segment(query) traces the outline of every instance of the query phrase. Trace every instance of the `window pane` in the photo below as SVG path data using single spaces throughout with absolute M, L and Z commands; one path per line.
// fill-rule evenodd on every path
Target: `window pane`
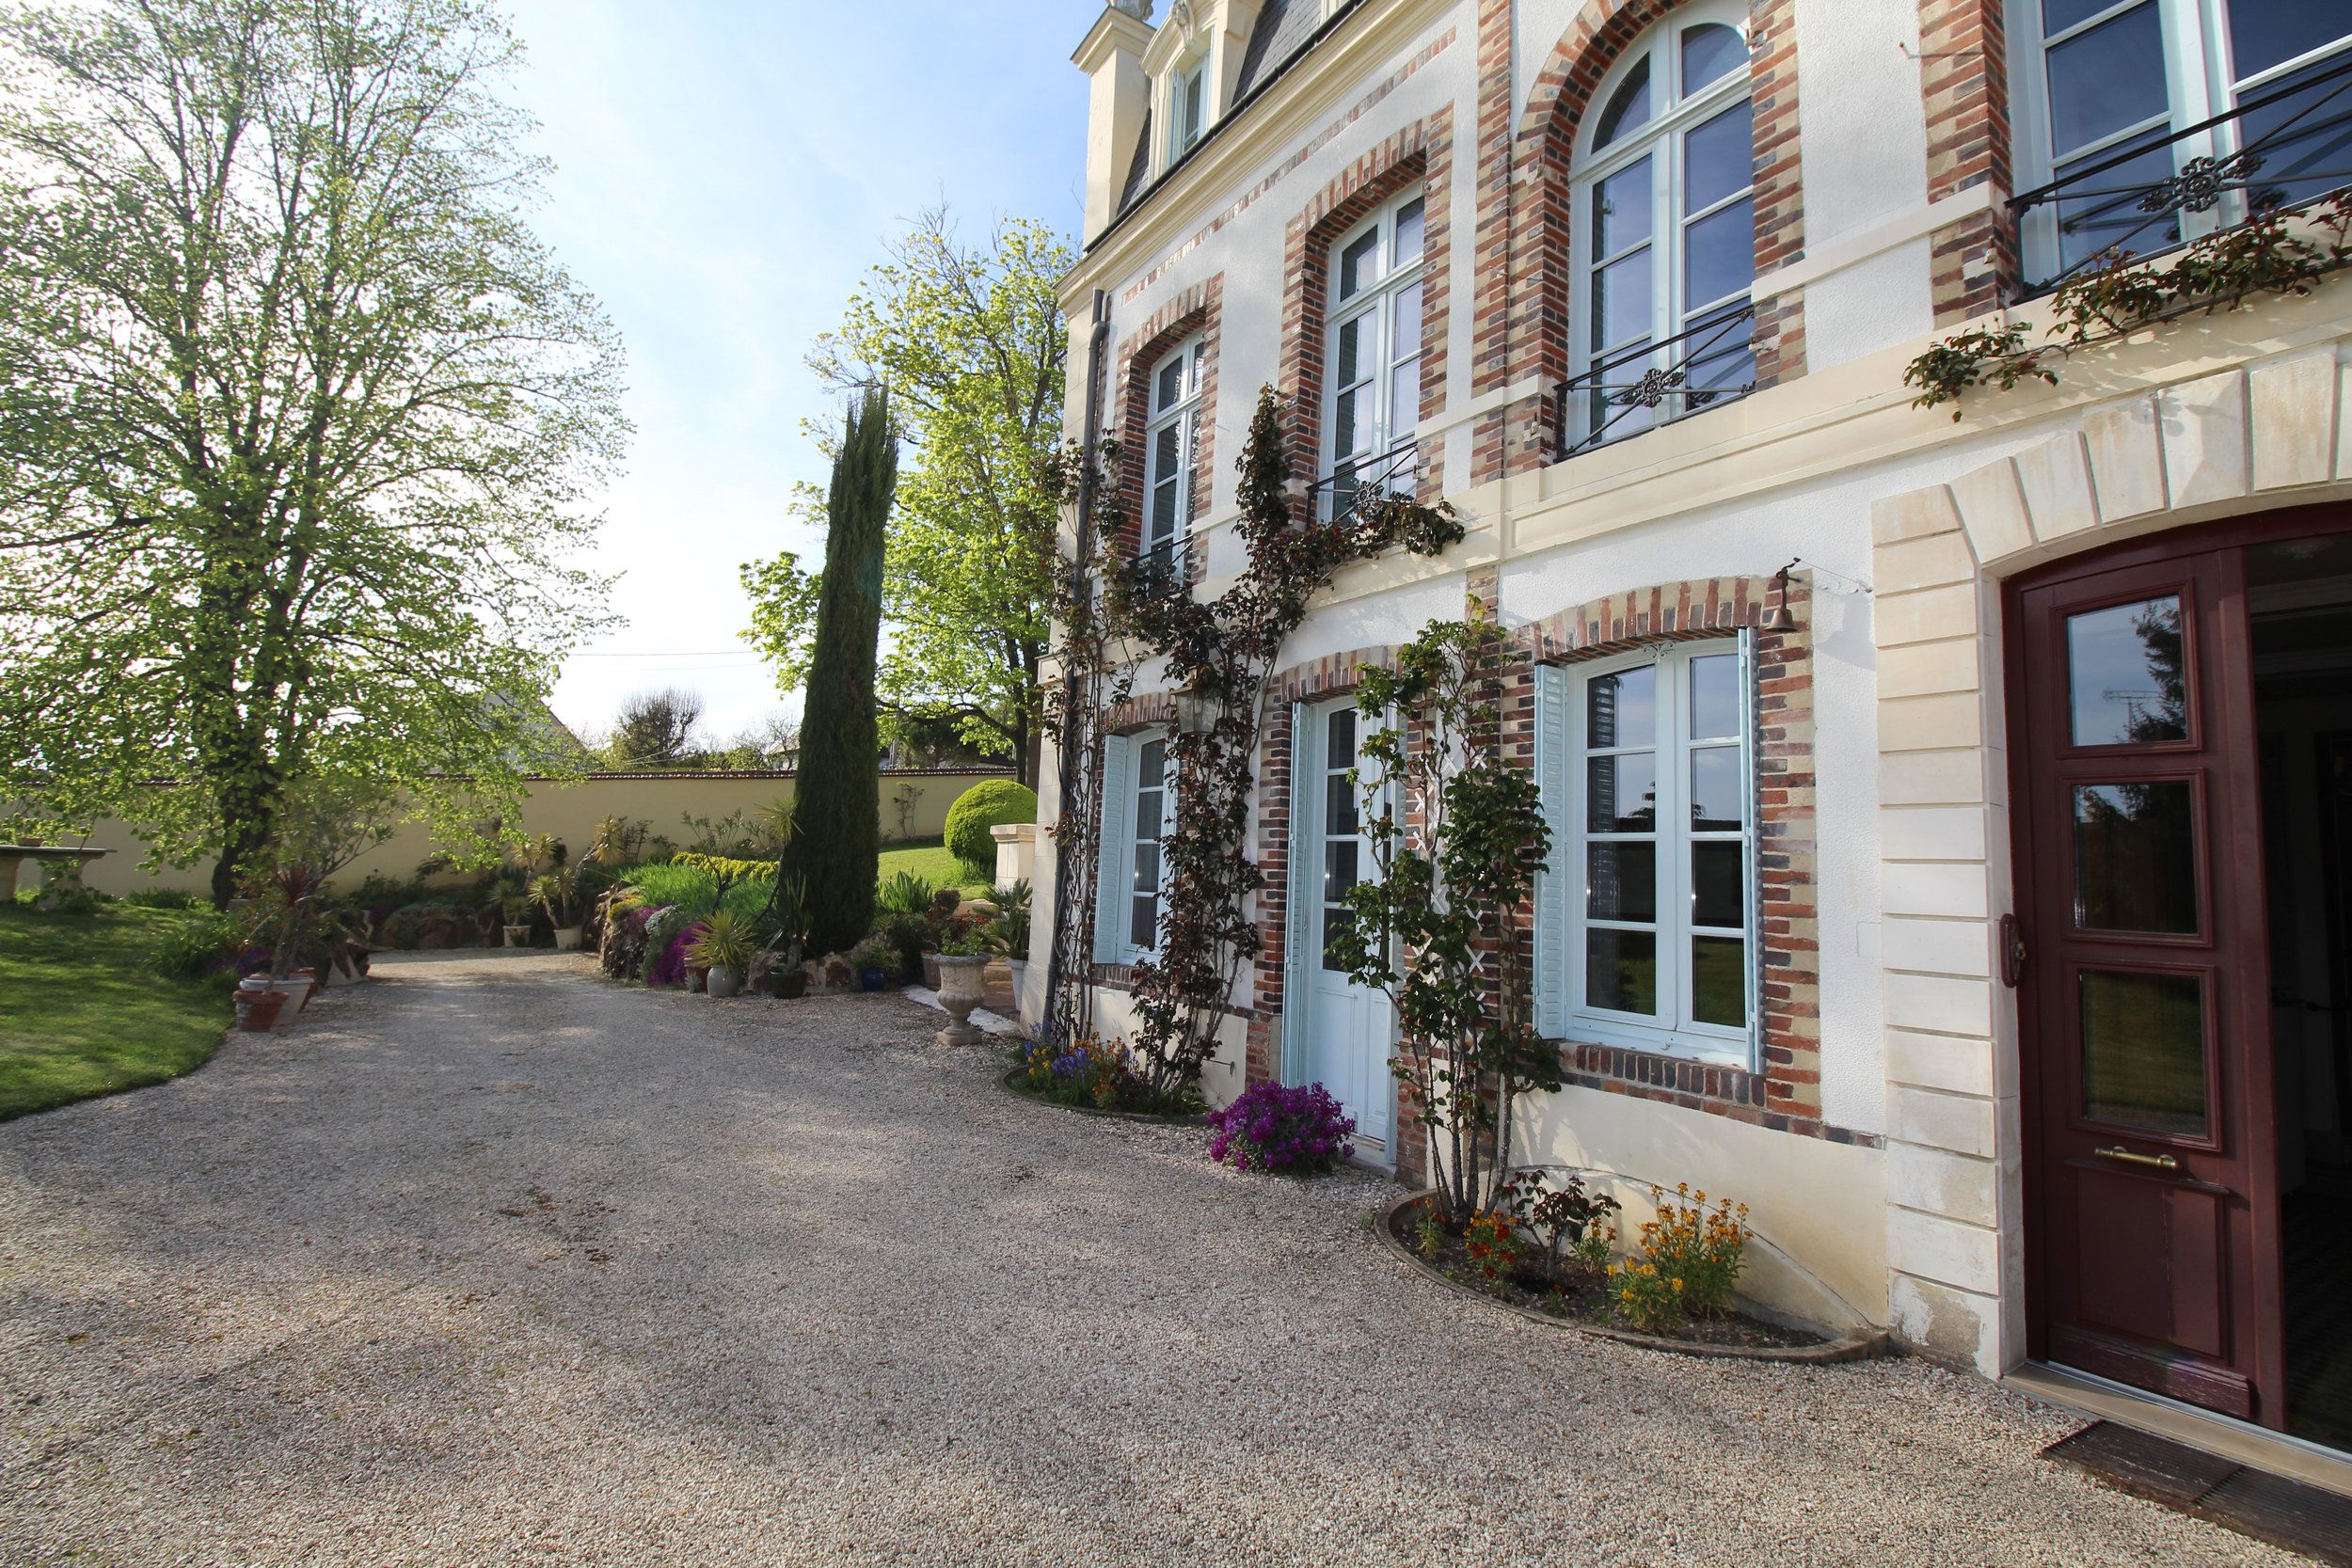
M 1411 436 L 1420 421 L 1422 361 L 1417 357 L 1396 366 L 1392 372 L 1389 446 L 1394 447 Z
M 1332 711 L 1326 721 L 1326 767 L 1332 771 L 1355 767 L 1356 757 L 1358 714 L 1354 708 L 1343 706 Z
M 1709 24 L 1685 29 L 1681 36 L 1682 92 L 1686 97 L 1748 62 L 1748 47 L 1735 27 Z
M 1137 895 L 1156 892 L 1159 885 L 1160 849 L 1156 843 L 1148 842 L 1136 844 L 1135 853 L 1135 891 Z
M 1369 317 L 1358 316 L 1342 324 L 1339 329 L 1334 356 L 1335 371 L 1334 386 L 1343 388 L 1350 388 L 1364 379 L 1363 351 Z
M 1607 146 L 1624 134 L 1647 122 L 1651 117 L 1649 60 L 1646 56 L 1638 63 L 1612 97 L 1597 124 L 1594 140 L 1595 149 Z
M 1587 764 L 1588 804 L 1587 818 L 1589 831 L 1597 832 L 1649 832 L 1655 828 L 1656 788 L 1655 755 L 1649 752 L 1632 752 L 1611 757 L 1590 758 Z
M 1136 808 L 1135 837 L 1140 840 L 1156 840 L 1163 835 L 1163 813 L 1164 792 L 1156 787 L 1138 791 Z
M 1751 102 L 1744 101 L 1685 134 L 1685 192 L 1682 210 L 1685 215 L 1696 214 L 1753 184 L 1754 164 Z
M 2080 974 L 2084 1114 L 2091 1119 L 2173 1134 L 2202 1136 L 2207 1129 L 2206 1079 L 2201 983 L 2196 976 L 2087 971 Z
M 1694 1022 L 1730 1028 L 1744 1028 L 1747 1023 L 1746 943 L 1740 939 L 1699 935 L 1692 940 L 1692 987 Z
M 1415 282 L 1398 291 L 1394 296 L 1393 327 L 1388 352 L 1392 359 L 1417 355 L 1422 345 L 1423 290 L 1422 283 Z
M 1735 653 L 1693 657 L 1689 664 L 1691 699 L 1689 737 L 1692 739 L 1713 739 L 1738 736 L 1740 733 L 1739 689 L 1739 658 Z
M 1656 666 L 1645 665 L 1591 679 L 1587 684 L 1587 746 L 1597 749 L 1656 744 Z
M 1691 753 L 1691 810 L 1692 830 L 1701 832 L 1727 832 L 1740 831 L 1745 823 L 1745 798 L 1739 748 L 1725 746 L 1695 750 Z
M 1151 951 L 1156 947 L 1157 896 L 1139 896 L 1132 899 L 1130 940 L 1131 945 L 1140 950 Z
M 2193 935 L 2200 927 L 2197 894 L 2193 788 L 2185 780 L 2137 784 L 2076 786 L 2074 791 L 2077 927 L 2087 929 Z
M 1335 454 L 1351 455 L 1368 451 L 1371 427 L 1371 399 L 1375 387 L 1365 384 L 1339 394 L 1335 401 L 1332 449 Z
M 1754 278 L 1755 233 L 1751 199 L 1742 198 L 1685 228 L 1685 309 L 1692 310 L 1747 291 Z
M 2042 0 L 2043 39 L 2054 37 L 2093 16 L 2113 8 L 2118 0 Z M 2156 0 L 2145 0 L 2153 9 Z
M 1169 360 L 1158 371 L 1155 396 L 1155 411 L 1161 411 L 1183 399 L 1185 362 L 1179 356 Z
M 2168 112 L 2169 98 L 2158 7 L 2150 2 L 2048 49 L 2047 63 L 2054 153 L 2063 154 Z
M 1357 834 L 1360 829 L 1360 798 L 1356 784 L 1343 773 L 1326 774 L 1325 832 L 1327 836 L 1345 836 Z
M 1646 336 L 1652 324 L 1652 261 L 1648 249 L 1642 249 L 1593 275 L 1593 350 L 1605 350 Z
M 1418 260 L 1423 250 L 1425 220 L 1425 205 L 1422 199 L 1417 198 L 1399 210 L 1395 222 L 1394 265 L 1401 268 Z
M 1736 310 L 1693 322 L 1682 349 L 1687 386 L 1694 392 L 1736 389 L 1751 385 L 1756 379 L 1752 319 Z M 1707 406 L 1711 400 L 1692 395 L 1686 402 L 1692 409 Z
M 1175 477 L 1171 477 L 1154 486 L 1151 522 L 1146 544 L 1156 546 L 1173 537 L 1176 528 L 1180 483 Z
M 1136 764 L 1138 777 L 1145 782 L 1144 787 L 1150 787 L 1164 777 L 1166 769 L 1166 743 L 1164 739 L 1153 739 L 1140 747 Z
M 1614 353 L 1606 370 L 1599 370 L 1600 379 L 1586 395 L 1587 430 L 1605 434 L 1605 438 L 1612 441 L 1636 435 L 1654 426 L 1658 410 L 1637 404 L 1627 404 L 1616 401 L 1651 363 L 1645 339 Z
M 1377 277 L 1379 235 L 1375 228 L 1350 244 L 1343 252 L 1340 265 L 1339 296 L 1342 300 L 1352 298 Z
M 2229 9 L 2234 70 L 2241 80 L 2352 33 L 2352 16 L 2342 5 L 2322 0 L 2231 0 Z
M 1586 1005 L 1615 1011 L 1650 1015 L 1657 1013 L 1656 939 L 1653 933 L 1596 929 L 1587 930 Z
M 1593 918 L 1646 923 L 1656 920 L 1656 846 L 1647 842 L 1596 842 L 1588 845 L 1588 912 Z
M 1697 926 L 1739 929 L 1746 925 L 1745 847 L 1739 842 L 1699 842 L 1692 844 L 1692 923 Z
M 1645 156 L 1626 168 L 1597 182 L 1593 189 L 1593 258 L 1604 261 L 1652 237 L 1654 198 L 1651 159 Z
M 2151 744 L 2185 739 L 2187 714 L 2180 599 L 2174 594 L 2069 616 L 2067 626 L 2072 739 L 2074 745 Z

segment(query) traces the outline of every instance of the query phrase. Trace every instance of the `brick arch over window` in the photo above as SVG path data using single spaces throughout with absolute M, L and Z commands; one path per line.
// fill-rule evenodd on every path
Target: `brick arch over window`
M 1311 481 L 1316 472 L 1320 448 L 1328 253 L 1331 243 L 1390 198 L 1418 181 L 1426 190 L 1423 236 L 1422 379 L 1420 419 L 1433 418 L 1443 406 L 1452 229 L 1453 112 L 1449 105 L 1405 128 L 1361 156 L 1288 221 L 1286 233 L 1281 345 L 1276 386 L 1291 413 L 1293 473 Z M 1424 453 L 1422 489 L 1426 498 L 1438 493 L 1438 452 Z
M 1732 577 L 1685 580 L 1609 595 L 1530 623 L 1516 632 L 1523 674 L 1506 704 L 1506 743 L 1517 755 L 1534 756 L 1534 665 L 1595 659 L 1662 640 L 1693 640 L 1750 629 L 1754 636 L 1761 1048 L 1760 1070 L 1751 1071 L 1626 1048 L 1572 1040 L 1559 1043 L 1566 1081 L 1588 1087 L 1661 1101 L 1770 1128 L 1846 1142 L 1870 1142 L 1870 1136 L 1830 1125 L 1821 1118 L 1819 935 L 1816 863 L 1811 591 L 1804 576 L 1791 576 L 1787 600 L 1796 626 L 1778 631 L 1766 625 L 1779 594 L 1770 577 Z
M 1114 428 L 1120 440 L 1120 555 L 1133 557 L 1140 547 L 1147 474 L 1145 432 L 1149 423 L 1152 372 L 1159 360 L 1178 343 L 1199 332 L 1203 341 L 1199 435 L 1196 441 L 1190 494 L 1192 514 L 1184 520 L 1196 569 L 1200 541 L 1191 531 L 1211 507 L 1223 276 L 1220 272 L 1175 295 L 1120 343 L 1114 361 Z
M 1510 283 L 1501 312 L 1484 311 L 1474 332 L 1481 392 L 1535 380 L 1541 390 L 1481 420 L 1475 431 L 1476 482 L 1543 467 L 1550 461 L 1555 432 L 1552 390 L 1568 374 L 1573 296 L 1570 188 L 1578 127 L 1597 87 L 1630 44 L 1651 26 L 1683 8 L 1684 0 L 1589 0 L 1549 53 L 1517 116 L 1508 192 L 1481 188 L 1482 221 L 1488 204 L 1509 203 Z M 1798 137 L 1794 0 L 1751 0 L 1750 14 L 1755 142 L 1756 265 L 1758 277 L 1804 255 Z M 1770 385 L 1804 372 L 1802 293 L 1767 294 L 1760 286 L 1756 296 L 1758 385 Z

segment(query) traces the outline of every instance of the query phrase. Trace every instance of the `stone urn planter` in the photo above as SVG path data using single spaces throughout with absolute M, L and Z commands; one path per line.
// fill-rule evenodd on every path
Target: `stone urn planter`
M 954 1021 L 937 1035 L 940 1044 L 961 1045 L 978 1041 L 982 1033 L 969 1022 L 970 1015 L 983 1001 L 984 974 L 989 960 L 986 957 L 939 956 L 936 959 L 939 974 L 938 997 Z
M 921 956 L 922 982 L 925 987 L 936 992 L 943 990 L 943 959 L 937 952 L 926 951 Z

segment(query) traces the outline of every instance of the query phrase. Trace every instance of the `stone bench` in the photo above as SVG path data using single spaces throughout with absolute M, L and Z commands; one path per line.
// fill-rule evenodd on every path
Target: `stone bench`
M 76 882 L 82 866 L 113 851 L 97 848 L 78 848 L 38 845 L 0 844 L 0 903 L 13 902 L 17 894 L 21 866 L 26 860 L 46 863 L 73 863 Z

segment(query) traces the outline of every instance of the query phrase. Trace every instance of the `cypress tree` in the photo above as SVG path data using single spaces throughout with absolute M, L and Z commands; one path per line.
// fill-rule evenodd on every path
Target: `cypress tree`
M 869 389 L 849 411 L 830 485 L 825 565 L 804 700 L 793 834 L 782 855 L 782 871 L 804 878 L 812 952 L 828 953 L 851 946 L 866 935 L 872 922 L 879 857 L 879 741 L 874 692 L 886 522 L 895 488 L 898 447 L 882 392 Z

